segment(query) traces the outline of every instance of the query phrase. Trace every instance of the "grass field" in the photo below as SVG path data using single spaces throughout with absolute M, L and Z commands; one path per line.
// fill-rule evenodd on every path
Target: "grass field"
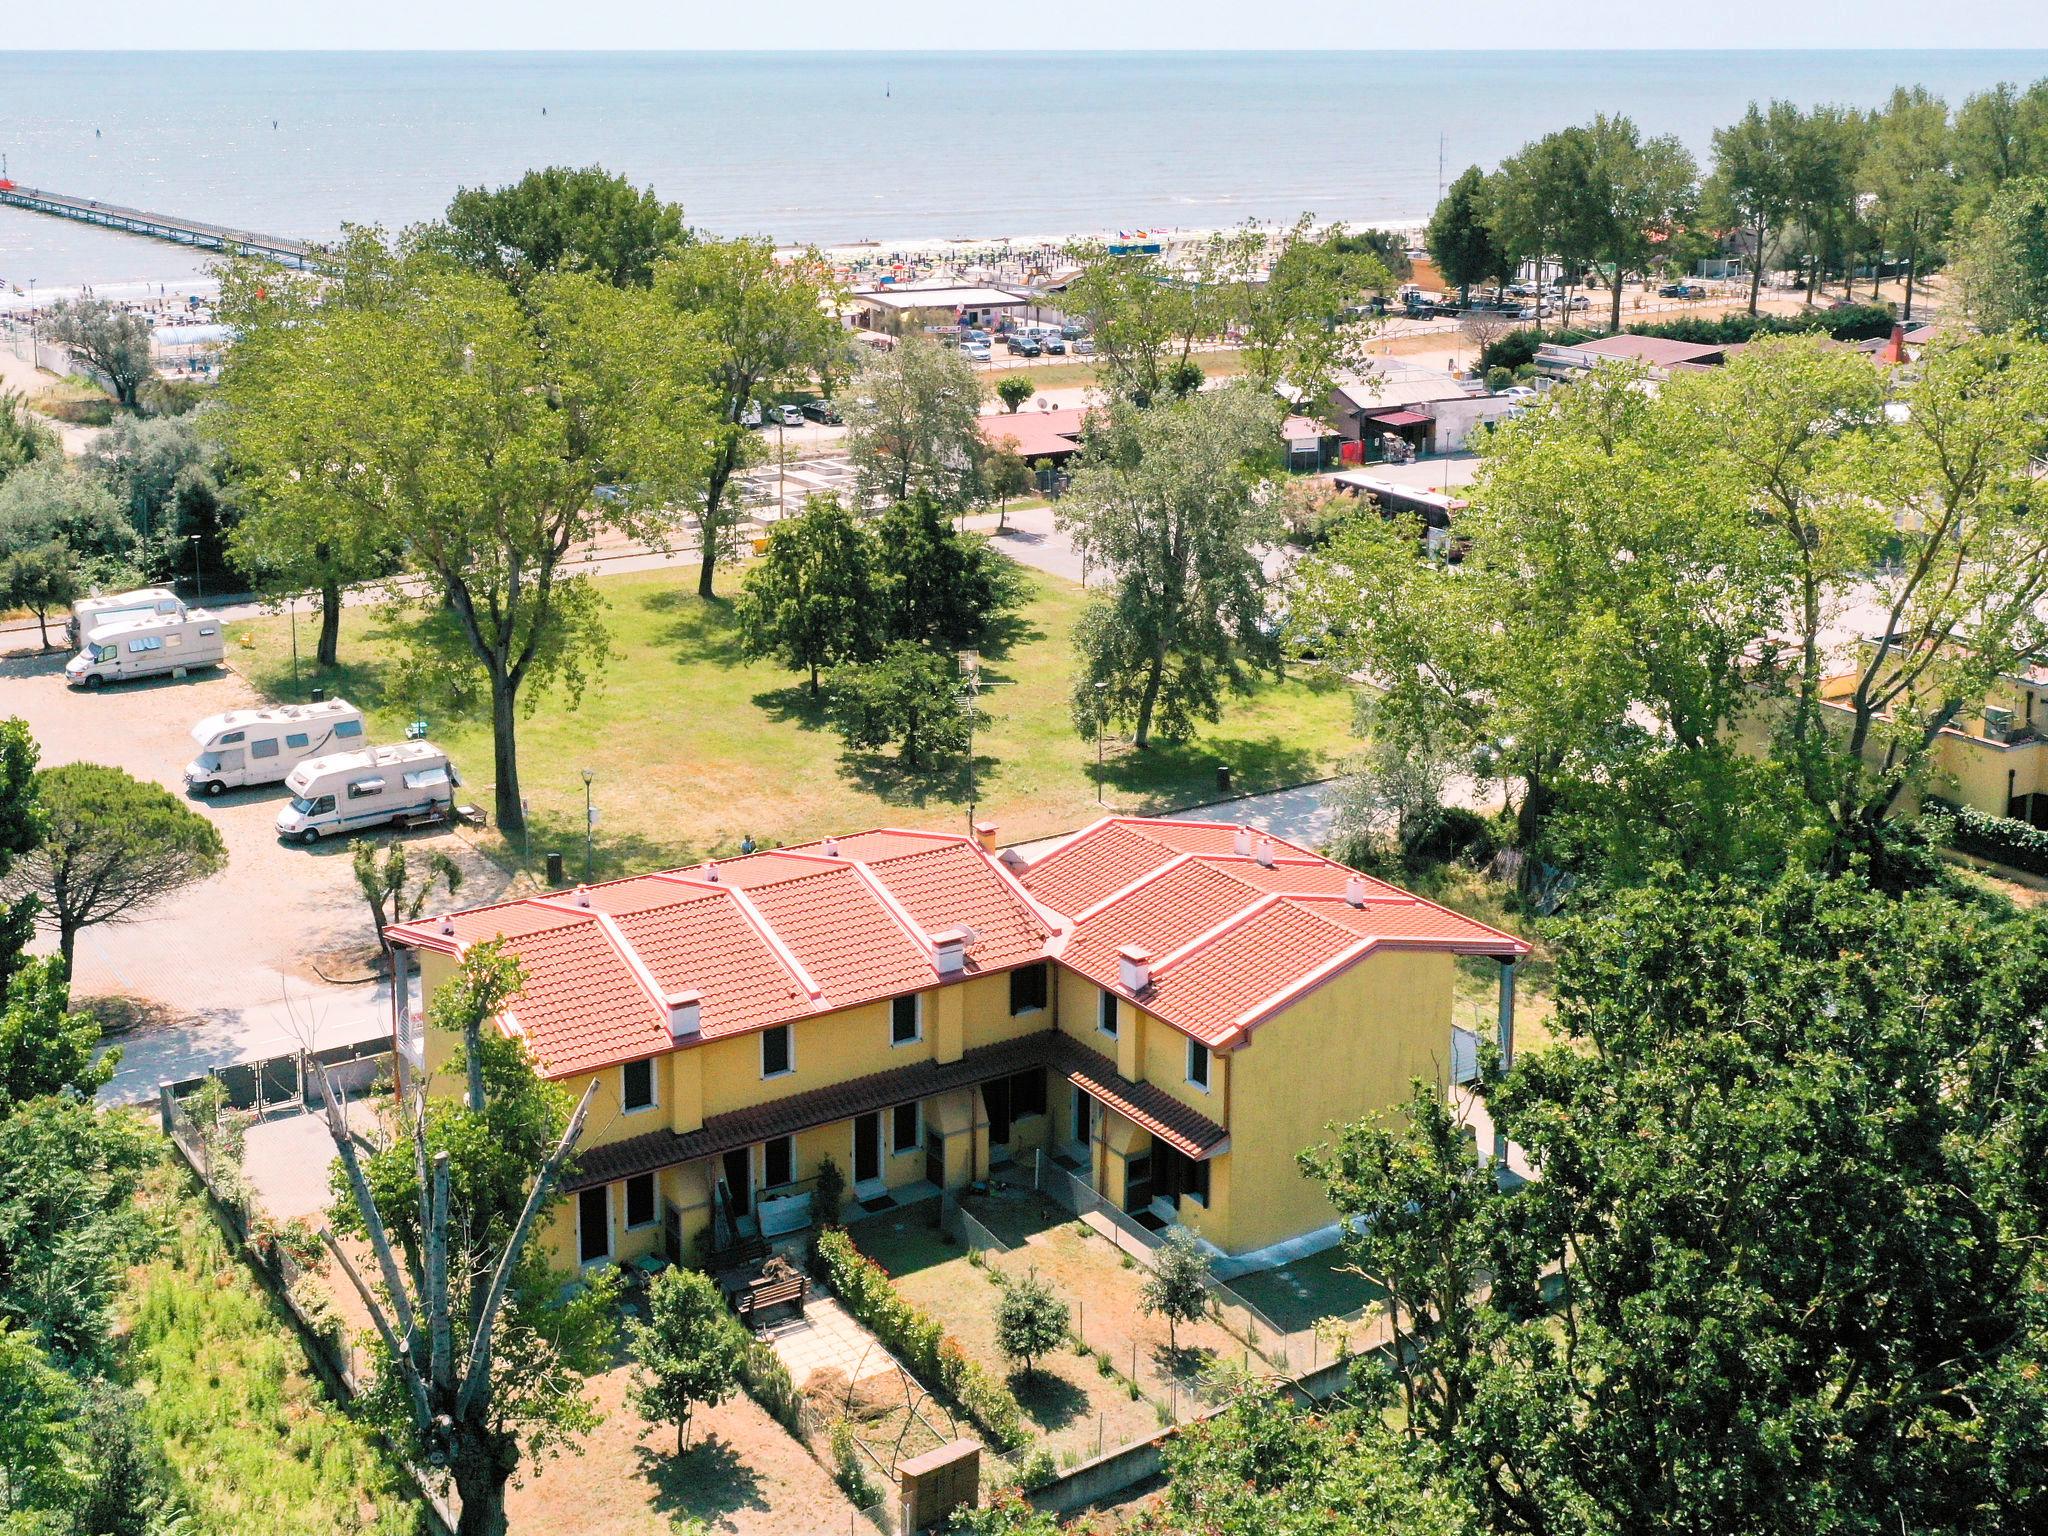
M 580 868 L 585 767 L 596 771 L 598 872 L 616 873 L 731 852 L 746 833 L 765 846 L 876 825 L 966 828 L 971 787 L 983 818 L 1000 822 L 1006 842 L 1071 829 L 1097 816 L 1094 740 L 1076 735 L 1067 711 L 1074 661 L 1071 636 L 1085 599 L 1075 584 L 1030 572 L 1030 602 L 983 651 L 984 707 L 993 722 L 975 737 L 975 761 L 935 777 L 904 774 L 891 753 L 848 752 L 794 674 L 743 659 L 729 603 L 701 603 L 683 572 L 667 570 L 601 577 L 615 655 L 576 710 L 546 695 L 520 728 L 522 778 L 531 810 L 533 855 L 560 848 Z M 1352 700 L 1344 687 L 1291 679 L 1231 702 L 1221 722 L 1182 744 L 1157 744 L 1143 754 L 1109 743 L 1103 790 L 1110 807 L 1153 812 L 1213 798 L 1216 763 L 1230 762 L 1240 791 L 1276 787 L 1328 774 L 1351 746 Z M 397 636 L 378 611 L 353 607 L 345 612 L 339 670 L 323 676 L 310 667 L 311 627 L 301 621 L 302 688 L 321 682 L 369 711 L 378 740 L 397 740 L 417 710 L 390 693 Z M 229 658 L 257 687 L 281 700 L 292 696 L 290 635 L 284 618 L 265 618 L 232 626 Z M 433 739 L 454 755 L 470 797 L 489 807 L 492 753 L 485 715 L 424 704 Z
M 234 1255 L 182 1166 L 167 1156 L 151 1171 L 141 1199 L 160 1229 L 161 1242 L 151 1259 L 132 1270 L 121 1310 L 123 1371 L 144 1401 L 144 1419 L 162 1447 L 196 1531 L 209 1536 L 290 1536 L 307 1531 L 411 1533 L 422 1512 L 380 1444 L 327 1397 L 307 1366 L 303 1348 L 290 1323 Z

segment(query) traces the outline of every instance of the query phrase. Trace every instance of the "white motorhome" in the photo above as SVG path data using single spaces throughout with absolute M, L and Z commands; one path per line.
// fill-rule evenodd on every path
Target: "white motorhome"
M 89 631 L 79 653 L 65 665 L 65 678 L 71 686 L 95 689 L 110 681 L 122 681 L 219 665 L 225 657 L 221 620 L 210 612 L 195 609 L 177 613 L 99 624 Z
M 446 754 L 429 742 L 416 741 L 324 756 L 300 763 L 285 779 L 293 799 L 275 818 L 279 836 L 310 845 L 324 838 L 393 823 L 413 825 L 444 819 L 452 809 L 453 791 L 461 782 Z
M 149 617 L 185 614 L 183 601 L 167 588 L 152 587 L 118 593 L 97 595 L 80 599 L 73 605 L 66 629 L 67 639 L 74 646 L 82 645 L 86 635 L 95 627 Z
M 190 732 L 201 753 L 184 769 L 186 786 L 216 796 L 232 788 L 274 783 L 285 779 L 292 769 L 312 758 L 361 748 L 365 735 L 361 711 L 339 699 L 306 704 L 212 714 L 198 722 Z

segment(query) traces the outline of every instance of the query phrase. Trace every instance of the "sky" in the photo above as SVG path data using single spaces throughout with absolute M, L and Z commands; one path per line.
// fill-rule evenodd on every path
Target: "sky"
M 1377 0 L 1039 0 L 1033 5 L 963 6 L 956 0 L 892 0 L 887 6 L 853 6 L 841 0 L 581 0 L 354 0 L 282 5 L 273 0 L 96 0 L 90 7 L 14 6 L 0 34 L 0 52 L 39 49 L 799 49 L 960 50 L 1380 48 L 2048 48 L 2048 5 L 2039 0 L 1803 0 L 1722 0 L 1685 8 L 1664 0 L 1463 0 L 1448 8 Z

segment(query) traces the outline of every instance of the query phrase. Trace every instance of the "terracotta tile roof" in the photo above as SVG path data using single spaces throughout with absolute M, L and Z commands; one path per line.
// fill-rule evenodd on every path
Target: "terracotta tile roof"
M 584 1151 L 563 1186 L 570 1192 L 712 1156 L 1036 1067 L 1051 1069 L 1193 1158 L 1214 1155 L 1227 1139 L 1223 1128 L 1151 1085 L 1136 1084 L 1118 1074 L 1111 1062 L 1065 1035 L 1044 1033 L 965 1052 L 958 1061 L 942 1064 L 927 1060 L 708 1118 L 700 1129 L 685 1133 L 661 1130 Z
M 1278 839 L 1220 824 L 1112 818 L 1093 826 L 1026 868 L 1018 878 L 1034 895 L 1071 916 L 1074 926 L 1056 948 L 1061 962 L 1213 1048 L 1229 1048 L 1297 996 L 1381 946 L 1514 956 L 1528 947 L 1513 937 Z M 1125 989 L 1118 952 L 1128 945 L 1150 952 L 1150 983 L 1138 994 Z
M 1044 957 L 1057 930 L 992 857 L 958 834 L 882 831 L 850 835 L 828 856 L 823 842 L 394 925 L 388 932 L 396 943 L 447 951 L 501 937 L 525 968 L 525 984 L 511 1011 L 545 1072 L 558 1076 L 590 1071 L 672 1048 L 664 997 L 689 988 L 702 993 L 699 1039 L 715 1039 L 939 985 L 929 933 L 965 925 L 977 934 L 967 951 L 968 973 L 998 970 Z

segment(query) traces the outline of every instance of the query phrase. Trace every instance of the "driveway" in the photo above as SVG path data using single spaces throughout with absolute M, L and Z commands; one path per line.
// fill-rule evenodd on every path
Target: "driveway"
M 218 827 L 229 854 L 227 869 L 128 923 L 87 928 L 78 938 L 73 993 L 79 1002 L 102 1001 L 140 1021 L 117 1038 L 124 1058 L 103 1097 L 120 1103 L 147 1100 L 160 1082 L 195 1075 L 210 1067 L 280 1053 L 302 1045 L 326 1047 L 389 1033 L 388 989 L 366 974 L 371 920 L 352 876 L 350 842 L 331 841 L 310 849 L 279 842 L 272 823 L 285 793 L 281 785 L 188 802 Z M 179 680 L 157 680 L 91 693 L 75 693 L 62 684 L 62 654 L 0 660 L 0 716 L 22 717 L 40 745 L 43 766 L 79 761 L 107 763 L 183 794 L 182 770 L 195 751 L 187 731 L 203 715 L 263 702 L 239 675 L 223 670 Z M 464 871 L 463 903 L 481 903 L 498 897 L 510 878 L 452 831 L 402 833 L 410 846 L 446 850 Z M 37 949 L 54 949 L 53 935 L 38 935 Z

